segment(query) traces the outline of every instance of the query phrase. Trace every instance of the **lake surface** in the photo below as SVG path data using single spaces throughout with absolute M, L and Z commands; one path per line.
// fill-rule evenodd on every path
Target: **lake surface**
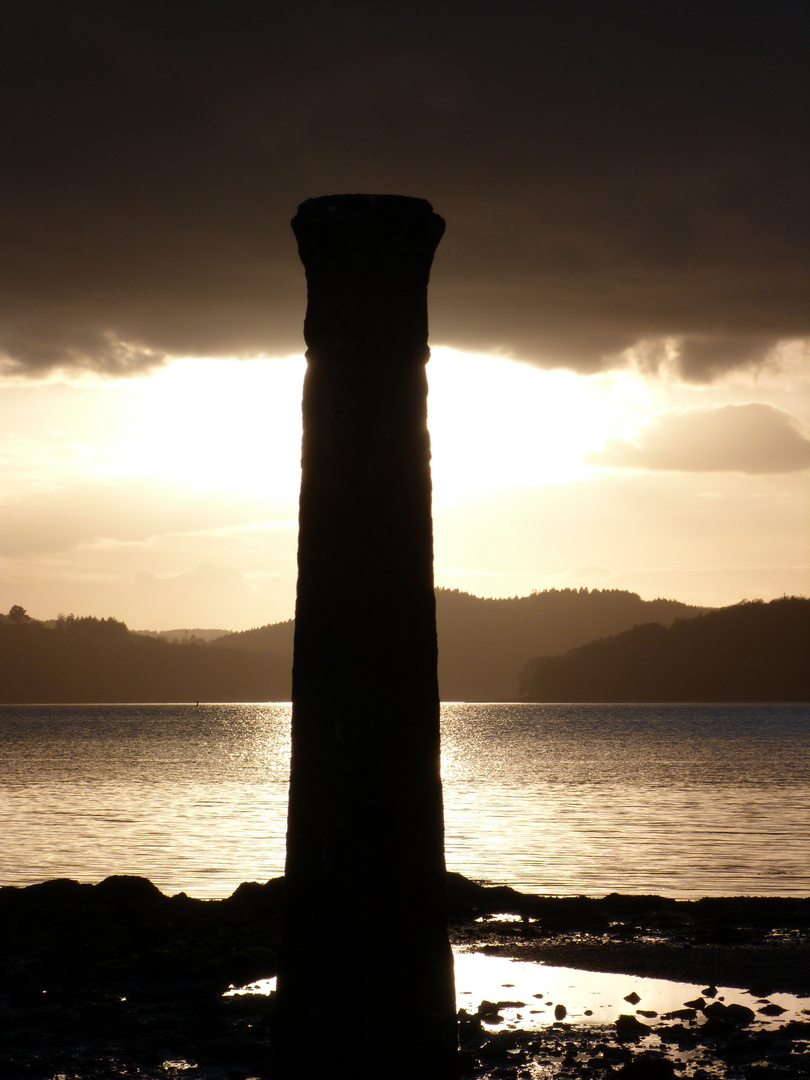
M 447 865 L 468 876 L 547 894 L 654 893 L 686 899 L 704 895 L 810 895 L 810 708 L 805 705 L 598 705 L 446 704 L 442 706 Z M 0 719 L 0 885 L 24 885 L 60 876 L 93 883 L 115 872 L 145 875 L 165 892 L 213 898 L 228 896 L 243 880 L 265 880 L 283 873 L 291 706 L 287 704 L 224 704 L 197 706 L 184 705 L 1 706 Z

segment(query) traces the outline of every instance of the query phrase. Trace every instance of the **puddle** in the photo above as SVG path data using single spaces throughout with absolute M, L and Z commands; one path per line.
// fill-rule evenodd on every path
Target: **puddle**
M 499 1011 L 503 1024 L 529 1030 L 551 1026 L 558 1018 L 554 1013 L 559 1005 L 565 1008 L 564 1022 L 579 1025 L 604 1025 L 614 1023 L 620 1014 L 635 1014 L 642 1023 L 660 1023 L 666 1013 L 684 1008 L 686 1002 L 703 997 L 707 1004 L 713 999 L 728 1005 L 734 1002 L 751 1008 L 756 1015 L 755 1026 L 776 1027 L 795 1019 L 808 1019 L 803 1010 L 810 1009 L 810 999 L 788 994 L 776 994 L 760 999 L 736 988 L 718 987 L 714 998 L 702 994 L 703 985 L 609 973 L 592 972 L 457 950 L 455 954 L 457 1006 L 475 1014 L 481 1001 L 524 1003 L 520 1005 L 504 1005 Z M 786 1010 L 775 1017 L 759 1012 L 768 1003 Z
M 706 1002 L 719 1000 L 726 1005 L 737 1003 L 751 1008 L 757 1017 L 749 1029 L 777 1027 L 796 1019 L 807 1020 L 810 1000 L 789 994 L 774 994 L 766 998 L 757 998 L 739 989 L 719 986 L 713 998 L 702 994 L 703 985 L 609 973 L 592 972 L 454 949 L 457 1007 L 474 1014 L 482 1001 L 510 1003 L 500 1006 L 495 1024 L 482 1018 L 489 1029 L 516 1028 L 534 1030 L 548 1027 L 559 1020 L 579 1026 L 613 1024 L 620 1014 L 634 1014 L 642 1023 L 659 1024 L 664 1021 L 664 1014 L 683 1009 L 686 1003 L 703 997 Z M 231 989 L 225 996 L 274 993 L 277 979 L 272 978 Z M 776 1006 L 785 1011 L 774 1016 L 759 1011 L 769 1006 Z M 559 1007 L 564 1007 L 565 1015 L 561 1017 Z
M 524 920 L 523 916 L 517 914 L 503 913 L 489 914 L 480 916 L 474 920 L 476 924 L 503 923 L 523 923 L 521 922 L 535 923 L 539 920 L 535 918 L 529 918 Z
M 241 987 L 232 987 L 222 996 L 229 997 L 256 994 L 270 995 L 275 993 L 277 980 L 274 976 L 273 978 L 261 979 Z

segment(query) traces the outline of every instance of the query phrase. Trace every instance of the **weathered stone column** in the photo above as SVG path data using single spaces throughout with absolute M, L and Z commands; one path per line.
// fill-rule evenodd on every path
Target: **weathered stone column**
M 358 1080 L 447 1080 L 458 1075 L 454 985 L 445 914 L 445 877 L 431 507 L 430 447 L 427 426 L 427 286 L 432 259 L 445 225 L 425 200 L 391 196 L 347 195 L 305 201 L 292 222 L 307 277 L 308 303 L 305 325 L 308 367 L 304 385 L 302 475 L 293 684 L 292 755 L 286 865 L 286 913 L 273 1026 L 275 1076 L 300 1080 L 342 1075 Z

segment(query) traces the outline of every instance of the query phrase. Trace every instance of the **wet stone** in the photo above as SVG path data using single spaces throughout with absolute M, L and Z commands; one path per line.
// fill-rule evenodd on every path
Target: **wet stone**
M 702 1010 L 706 1017 L 713 1020 L 725 1020 L 726 1017 L 727 1007 L 722 1001 L 714 1001 Z
M 641 1057 L 628 1062 L 620 1069 L 616 1075 L 627 1080 L 672 1080 L 676 1075 L 673 1063 L 667 1059 L 655 1057 Z
M 490 1024 L 497 1024 L 503 1022 L 503 1017 L 500 1013 L 498 1004 L 484 999 L 480 1004 L 477 1010 L 477 1016 L 482 1020 Z
M 656 1028 L 655 1032 L 662 1043 L 670 1043 L 682 1047 L 696 1046 L 703 1036 L 699 1028 L 695 1027 L 688 1028 L 681 1024 L 672 1024 Z
M 695 1008 L 683 1008 L 681 1009 L 673 1010 L 664 1014 L 663 1015 L 662 1019 L 667 1020 L 677 1019 L 678 1020 L 687 1020 L 692 1021 L 697 1019 L 697 1012 Z
M 462 1039 L 474 1038 L 483 1034 L 483 1029 L 481 1019 L 478 1015 L 471 1015 L 461 1008 L 458 1014 L 459 1034 Z
M 730 1003 L 726 1010 L 726 1019 L 730 1022 L 736 1025 L 746 1025 L 752 1023 L 755 1019 L 755 1014 L 753 1010 L 748 1007 L 738 1003 Z
M 621 1014 L 618 1018 L 615 1023 L 616 1030 L 618 1038 L 623 1040 L 630 1039 L 637 1039 L 649 1034 L 651 1030 L 649 1026 L 642 1023 L 634 1016 L 625 1014 Z
M 761 1014 L 768 1016 L 778 1016 L 783 1014 L 786 1010 L 777 1004 L 775 1003 L 769 1002 L 756 1011 Z

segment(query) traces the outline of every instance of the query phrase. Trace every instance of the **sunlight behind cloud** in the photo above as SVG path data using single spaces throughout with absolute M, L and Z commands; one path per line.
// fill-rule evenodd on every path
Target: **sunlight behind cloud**
M 280 359 L 248 361 L 199 359 L 180 359 L 139 385 L 141 426 L 123 452 L 128 471 L 160 475 L 199 490 L 215 490 L 279 496 L 297 496 L 300 475 L 301 391 L 305 364 L 301 356 Z
M 179 358 L 149 376 L 112 381 L 86 378 L 64 385 L 40 386 L 34 411 L 32 389 L 9 388 L 9 414 L 4 453 L 6 494 L 64 489 L 91 480 L 106 483 L 139 478 L 204 492 L 296 500 L 300 481 L 301 397 L 305 362 L 302 356 L 248 359 Z M 434 349 L 428 368 L 434 495 L 437 506 L 506 487 L 526 487 L 579 480 L 594 470 L 587 457 L 610 439 L 627 438 L 656 405 L 655 393 L 642 375 L 624 369 L 587 377 L 564 370 L 544 370 L 503 357 L 468 353 L 440 346 Z
M 611 386 L 564 370 L 546 371 L 501 357 L 465 353 L 445 347 L 434 348 L 428 370 L 430 390 L 428 402 L 433 460 L 434 499 L 440 503 L 507 486 L 530 486 L 573 480 L 587 473 L 583 463 L 587 452 L 615 430 L 615 417 L 606 407 Z
M 436 583 L 485 595 L 524 595 L 536 588 L 591 585 L 625 588 L 697 602 L 719 603 L 807 590 L 807 474 L 719 472 L 682 471 L 697 436 L 693 421 L 709 418 L 807 419 L 807 380 L 798 360 L 769 376 L 726 378 L 722 384 L 687 384 L 626 367 L 587 376 L 436 346 L 427 369 L 430 386 L 428 406 L 433 454 Z M 205 603 L 206 624 L 242 628 L 292 616 L 295 589 L 303 356 L 252 359 L 178 359 L 147 376 L 113 380 L 85 374 L 68 380 L 5 385 L 1 399 L 0 464 L 3 474 L 0 609 L 20 602 L 37 617 L 51 618 L 60 610 L 115 615 L 135 626 L 194 625 Z M 641 445 L 643 432 L 655 432 L 680 454 L 675 471 L 628 468 L 604 460 L 611 448 Z M 197 567 L 211 565 L 238 574 L 241 584 L 229 600 L 224 585 L 196 595 Z M 773 423 L 763 435 L 761 455 L 775 453 Z M 693 425 L 681 436 L 672 427 L 674 415 Z

